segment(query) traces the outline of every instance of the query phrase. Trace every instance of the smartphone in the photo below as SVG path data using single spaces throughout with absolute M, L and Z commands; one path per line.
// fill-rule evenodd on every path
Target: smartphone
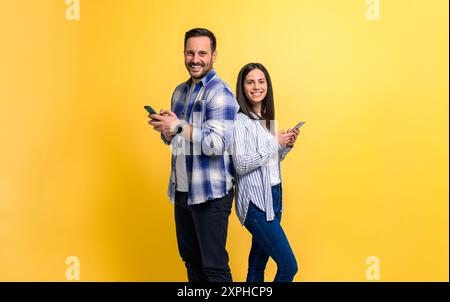
M 295 129 L 300 129 L 305 123 L 306 122 L 299 122 L 295 127 L 289 130 L 290 131 L 297 130 Z
M 143 107 L 145 108 L 143 109 L 146 109 L 149 114 L 158 114 L 151 106 L 147 105 Z

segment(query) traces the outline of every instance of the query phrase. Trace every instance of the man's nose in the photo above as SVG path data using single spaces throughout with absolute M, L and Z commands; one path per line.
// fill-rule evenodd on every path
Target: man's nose
M 200 63 L 200 56 L 196 54 L 194 54 L 192 59 L 192 63 Z

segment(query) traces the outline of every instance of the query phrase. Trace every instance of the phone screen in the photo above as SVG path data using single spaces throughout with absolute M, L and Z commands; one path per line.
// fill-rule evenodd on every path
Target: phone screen
M 305 123 L 306 122 L 299 122 L 295 127 L 291 129 L 291 131 L 294 130 L 301 128 Z
M 146 109 L 148 113 L 153 114 L 158 114 L 151 106 L 147 105 L 143 107 L 145 108 L 143 109 Z

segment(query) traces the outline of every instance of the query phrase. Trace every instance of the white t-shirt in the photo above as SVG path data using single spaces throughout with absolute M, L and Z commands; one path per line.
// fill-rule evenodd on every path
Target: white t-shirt
M 181 150 L 189 148 L 189 142 L 185 140 L 185 138 L 181 135 L 176 135 L 175 138 L 176 140 L 175 145 L 177 149 L 176 162 L 176 190 L 180 192 L 188 192 L 188 181 L 186 163 L 186 157 Z M 189 119 L 186 115 L 190 99 L 195 87 L 195 84 L 192 84 L 189 92 L 187 98 L 187 102 L 185 103 L 184 114 L 184 119 Z
M 275 152 L 271 157 L 267 164 L 269 168 L 270 176 L 270 180 L 271 186 L 277 185 L 277 184 L 281 183 L 281 180 L 279 168 L 279 152 Z M 263 125 L 264 133 L 265 135 L 270 136 L 274 136 L 266 129 Z
M 184 154 L 177 153 L 176 158 L 176 190 L 180 192 L 188 192 L 188 179 L 187 177 L 186 158 Z M 183 146 L 183 142 L 184 138 L 180 135 L 175 136 L 177 141 L 176 140 L 177 149 L 179 150 L 184 147 Z
M 270 178 L 271 186 L 277 185 L 277 184 L 281 183 L 280 173 L 279 168 L 279 153 L 277 152 L 275 152 L 270 159 L 268 163 L 269 164 Z

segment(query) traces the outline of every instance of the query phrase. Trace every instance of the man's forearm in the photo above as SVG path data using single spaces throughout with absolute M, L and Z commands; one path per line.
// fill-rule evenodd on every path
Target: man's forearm
M 192 142 L 192 126 L 189 124 L 187 124 L 183 126 L 183 129 L 182 134 L 184 138 L 190 142 Z
M 173 137 L 170 133 L 165 132 L 161 132 L 161 135 L 165 141 L 166 144 L 170 144 L 171 141 Z
M 172 138 L 178 134 L 182 135 L 185 139 L 191 142 L 192 140 L 192 127 L 190 124 L 184 123 L 180 123 L 176 126 L 172 128 L 174 129 L 168 129 L 161 132 L 161 134 L 165 140 L 169 143 L 171 142 Z M 183 127 L 181 133 L 177 131 L 179 126 Z

